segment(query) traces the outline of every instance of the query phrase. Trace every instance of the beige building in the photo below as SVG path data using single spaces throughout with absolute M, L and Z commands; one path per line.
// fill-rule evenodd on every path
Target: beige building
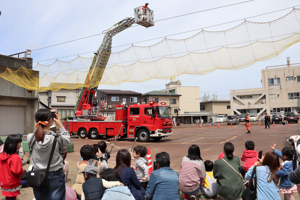
M 277 68 L 269 68 L 262 70 L 262 88 L 249 89 L 241 90 L 230 90 L 230 99 L 232 111 L 231 114 L 237 113 L 238 114 L 249 112 L 258 116 L 258 117 L 265 113 L 271 114 L 287 112 L 293 112 L 297 114 L 300 112 L 300 65 L 292 67 L 288 63 L 287 67 Z
M 187 86 L 182 86 L 182 84 L 180 80 L 175 81 L 175 80 L 176 79 L 172 78 L 170 83 L 166 84 L 166 89 L 160 91 L 163 91 L 165 92 L 182 95 L 179 97 L 180 105 L 178 105 L 181 111 L 179 112 L 182 114 L 194 112 L 199 112 L 200 110 L 200 103 L 199 105 L 200 100 L 200 96 L 199 87 Z
M 170 105 L 171 107 L 171 115 L 176 115 L 178 111 L 178 115 L 179 114 L 183 111 L 181 111 L 177 108 L 180 108 L 180 104 L 179 99 L 181 95 L 179 94 L 163 92 L 164 91 L 152 91 L 142 95 L 142 103 L 149 103 L 149 101 L 152 101 L 157 103 L 161 103 L 163 102 L 167 104 L 165 105 Z
M 206 112 L 210 114 L 219 115 L 230 115 L 231 111 L 230 102 L 229 100 L 213 100 L 211 101 L 201 102 L 200 107 L 200 111 L 202 112 Z

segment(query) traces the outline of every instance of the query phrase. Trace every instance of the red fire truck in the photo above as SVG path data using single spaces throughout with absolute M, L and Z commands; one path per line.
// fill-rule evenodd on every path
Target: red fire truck
M 146 27 L 154 26 L 153 15 L 153 11 L 146 7 L 146 12 L 142 11 L 141 7 L 139 7 L 135 9 L 135 18 L 127 18 L 117 23 L 106 31 L 101 45 L 95 55 L 86 78 L 84 86 L 82 88 L 75 106 L 75 112 L 76 118 L 70 119 L 65 122 L 65 128 L 71 133 L 77 134 L 82 138 L 90 137 L 90 138 L 95 139 L 101 136 L 112 137 L 118 135 L 119 131 L 121 137 L 137 137 L 139 141 L 146 142 L 152 138 L 155 140 L 159 140 L 163 137 L 170 136 L 172 133 L 172 122 L 170 114 L 170 108 L 164 103 L 159 104 L 152 102 L 140 105 L 140 104 L 131 105 L 128 107 L 125 105 L 120 105 L 116 106 L 115 120 L 109 120 L 101 113 L 103 105 L 103 102 L 95 101 L 94 98 L 99 84 L 101 80 L 111 53 L 112 37 L 122 31 L 128 28 L 133 24 L 136 23 Z
M 170 109 L 165 103 L 159 103 L 150 102 L 146 104 L 139 104 L 131 105 L 127 107 L 123 105 L 117 105 L 115 115 L 115 121 L 97 121 L 79 118 L 73 121 L 69 120 L 65 122 L 65 126 L 67 130 L 71 133 L 78 134 L 82 138 L 88 137 L 92 139 L 96 139 L 100 136 L 112 137 L 118 135 L 120 130 L 120 136 L 123 137 L 133 138 L 137 137 L 139 141 L 144 142 L 148 142 L 151 138 L 157 141 L 164 137 L 170 136 L 172 133 L 172 121 Z M 123 126 L 121 130 L 122 124 Z

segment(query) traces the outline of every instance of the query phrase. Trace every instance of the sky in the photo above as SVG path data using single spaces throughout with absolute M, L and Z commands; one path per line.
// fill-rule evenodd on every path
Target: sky
M 90 0 L 54 0 L 50 1 L 40 0 L 19 1 L 13 0 L 0 0 L 0 54 L 8 55 L 24 51 L 28 49 L 32 50 L 33 66 L 38 62 L 45 64 L 50 64 L 57 58 L 72 55 L 79 55 L 92 58 L 93 53 L 82 53 L 96 51 L 99 47 L 103 38 L 102 32 L 116 23 L 127 17 L 133 17 L 133 8 L 144 5 L 145 1 L 129 0 L 98 1 Z M 222 31 L 233 27 L 241 23 L 246 19 L 257 22 L 265 22 L 277 19 L 290 12 L 292 8 L 270 14 L 248 19 L 250 17 L 290 7 L 300 8 L 300 0 L 190 0 L 163 0 L 148 0 L 149 6 L 155 13 L 154 20 L 158 20 L 236 3 L 240 4 L 184 16 L 156 22 L 154 27 L 146 28 L 139 26 L 127 29 L 113 38 L 113 47 L 125 44 L 135 44 L 136 42 L 201 28 L 212 31 Z M 219 100 L 230 100 L 230 90 L 256 88 L 261 88 L 261 70 L 269 66 L 286 64 L 286 58 L 290 57 L 291 63 L 300 63 L 300 43 L 296 43 L 281 54 L 270 60 L 258 62 L 247 68 L 239 70 L 217 70 L 205 75 L 182 75 L 176 78 L 181 80 L 183 86 L 199 86 L 201 98 L 204 93 L 211 95 L 216 93 Z M 112 89 L 129 90 L 144 93 L 154 90 L 165 89 L 165 85 L 171 80 L 159 80 L 155 79 L 141 83 L 124 83 L 118 86 L 100 85 L 98 89 Z M 41 50 L 34 50 L 47 46 L 92 35 L 96 36 Z M 167 37 L 173 39 L 182 39 L 192 36 L 199 31 Z M 162 39 L 158 39 L 137 44 L 143 46 L 155 44 Z M 242 19 L 233 23 L 207 28 L 206 27 L 236 20 Z M 111 49 L 116 52 L 126 49 L 131 45 Z M 72 60 L 74 56 L 59 59 L 67 61 Z

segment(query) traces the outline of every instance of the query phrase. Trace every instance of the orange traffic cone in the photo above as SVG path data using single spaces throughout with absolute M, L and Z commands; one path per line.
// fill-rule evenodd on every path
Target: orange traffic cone
M 232 122 L 231 124 L 231 128 L 233 128 Z
M 273 120 L 273 125 L 275 128 L 275 122 Z
M 78 138 L 81 139 L 81 137 Z
M 209 128 L 211 128 L 211 124 L 210 123 Z
M 218 128 L 220 128 L 219 122 L 218 124 Z
M 287 122 L 287 126 L 289 126 L 288 120 Z
M 261 127 L 261 122 L 259 120 L 259 127 Z
M 195 127 L 194 124 L 193 122 L 193 127 Z
M 152 171 L 153 171 L 153 167 L 151 157 L 150 148 L 147 148 L 147 153 L 146 157 L 148 161 L 148 165 L 147 163 L 149 177 L 149 179 Z
M 202 128 L 202 123 L 200 123 L 200 128 Z M 300 121 L 299 124 L 300 126 Z

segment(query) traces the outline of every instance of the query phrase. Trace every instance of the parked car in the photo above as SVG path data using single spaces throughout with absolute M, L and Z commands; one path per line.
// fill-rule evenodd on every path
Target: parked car
M 258 120 L 257 116 L 253 115 L 250 115 L 250 121 L 258 121 Z
M 228 125 L 235 124 L 233 125 L 239 124 L 239 120 L 236 116 L 232 115 L 228 115 L 230 116 L 227 116 L 227 125 Z
M 218 115 L 217 118 L 217 122 L 222 123 L 222 122 L 226 122 L 226 120 L 227 120 L 225 115 Z
M 299 116 L 293 113 L 288 113 L 286 117 L 286 119 L 289 123 L 292 122 L 298 123 L 299 117 Z
M 274 121 L 275 124 L 278 123 L 282 122 L 282 116 L 280 115 L 273 115 L 272 118 L 272 124 Z
M 246 114 L 241 114 L 239 117 L 239 121 L 241 122 L 245 122 L 246 120 Z

